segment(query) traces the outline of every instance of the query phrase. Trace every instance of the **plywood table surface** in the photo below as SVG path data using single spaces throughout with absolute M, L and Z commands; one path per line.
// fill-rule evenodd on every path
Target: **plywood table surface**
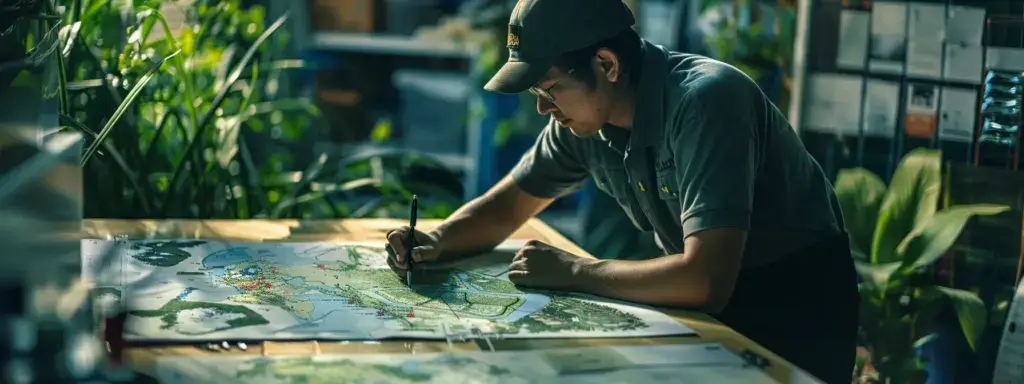
M 297 220 L 103 220 L 96 219 L 84 221 L 84 237 L 105 239 L 190 238 L 259 242 L 268 241 L 312 242 L 317 241 L 384 241 L 385 234 L 390 230 L 406 224 L 405 220 L 387 219 Z M 155 376 L 155 358 L 169 355 L 186 355 L 197 356 L 205 354 L 304 355 L 351 353 L 417 353 L 489 350 L 489 346 L 480 341 L 452 342 L 429 340 L 405 341 L 386 341 L 358 342 L 327 341 L 283 342 L 269 341 L 250 346 L 246 351 L 235 349 L 225 352 L 212 352 L 197 348 L 195 344 L 183 345 L 135 345 L 127 348 L 127 359 L 138 371 Z M 493 350 L 525 350 L 562 347 L 617 345 L 648 345 L 717 342 L 738 353 L 749 350 L 767 358 L 770 363 L 766 371 L 772 378 L 782 383 L 792 382 L 795 376 L 806 376 L 804 372 L 791 366 L 788 362 L 703 313 L 667 308 L 658 309 L 696 331 L 699 336 L 634 338 L 515 339 L 492 340 Z M 536 239 L 577 254 L 588 255 L 584 250 L 538 219 L 532 219 L 510 238 L 520 240 Z M 430 228 L 441 222 L 437 220 L 420 220 L 417 227 Z

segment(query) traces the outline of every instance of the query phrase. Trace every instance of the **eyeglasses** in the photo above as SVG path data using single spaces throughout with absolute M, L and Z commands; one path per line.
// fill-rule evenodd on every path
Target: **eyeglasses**
M 555 99 L 553 95 L 551 95 L 550 90 L 554 88 L 562 79 L 557 80 L 550 86 L 545 89 L 535 86 L 529 88 L 529 91 L 536 96 L 540 97 L 544 99 L 550 103 L 555 103 Z M 576 69 L 572 69 L 567 72 L 570 76 Z

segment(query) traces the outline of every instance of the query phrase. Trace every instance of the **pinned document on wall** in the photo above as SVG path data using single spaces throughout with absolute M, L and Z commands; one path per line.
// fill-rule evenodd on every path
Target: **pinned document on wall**
M 837 68 L 855 70 L 863 70 L 868 53 L 868 43 L 870 35 L 870 21 L 871 13 L 866 11 L 843 9 L 840 15 L 840 23 L 838 36 L 836 66 Z
M 947 10 L 945 32 L 945 45 L 943 80 L 973 84 L 980 84 L 983 76 L 983 54 L 982 40 L 984 32 L 986 12 L 986 8 L 950 5 Z
M 905 126 L 905 132 L 908 137 L 929 138 L 934 137 L 937 127 L 937 117 L 939 89 L 937 85 L 931 84 L 914 83 L 909 85 L 909 90 L 907 94 L 907 102 Z
M 977 91 L 973 89 L 968 89 L 952 87 L 943 87 L 938 131 L 940 140 L 944 140 L 968 143 L 973 141 L 975 126 L 975 119 L 977 103 Z
M 983 77 L 983 70 L 982 59 L 983 47 L 978 45 L 969 45 L 957 43 L 946 44 L 945 58 L 945 62 L 943 70 L 943 80 L 961 82 L 971 84 L 980 84 Z
M 803 126 L 812 131 L 845 135 L 859 135 L 863 78 L 859 76 L 836 74 L 819 73 L 810 75 L 806 109 L 807 113 Z
M 945 18 L 946 9 L 945 4 L 909 3 L 909 32 L 907 41 L 907 74 L 914 77 L 932 79 L 941 79 L 942 73 L 943 43 L 946 25 Z
M 869 70 L 874 73 L 891 74 L 902 74 L 907 52 L 907 36 L 906 32 L 907 14 L 907 4 L 896 2 L 877 2 L 872 5 L 871 24 L 871 49 L 869 63 Z
M 987 47 L 986 62 L 985 68 L 990 69 L 994 69 L 1006 71 L 1024 71 L 1024 50 L 1023 48 Z
M 959 6 L 951 5 L 948 10 L 947 15 L 947 23 L 945 37 L 946 43 L 955 43 L 978 46 L 982 45 L 982 40 L 984 32 L 985 20 L 986 12 L 985 8 L 964 6 Z
M 864 104 L 863 135 L 873 137 L 890 138 L 894 137 L 897 129 L 900 98 L 900 84 L 897 82 L 874 79 L 868 79 L 866 86 L 866 95 Z

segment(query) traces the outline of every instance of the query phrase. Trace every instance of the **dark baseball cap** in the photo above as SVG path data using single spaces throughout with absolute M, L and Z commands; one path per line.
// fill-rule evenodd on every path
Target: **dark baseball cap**
M 535 85 L 545 76 L 559 55 L 587 47 L 614 36 L 634 25 L 635 19 L 629 8 L 620 0 L 520 0 L 513 9 L 510 19 L 507 38 L 508 60 L 483 88 L 488 91 L 502 93 L 520 93 Z

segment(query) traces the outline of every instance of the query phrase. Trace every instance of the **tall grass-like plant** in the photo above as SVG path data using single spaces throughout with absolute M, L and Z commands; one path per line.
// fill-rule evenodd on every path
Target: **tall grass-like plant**
M 390 206 L 405 204 L 410 193 L 400 177 L 387 177 L 388 172 L 400 172 L 410 156 L 398 155 L 391 158 L 333 159 L 313 155 L 311 164 L 294 160 L 295 142 L 308 134 L 320 111 L 309 100 L 284 98 L 281 94 L 286 71 L 304 68 L 303 62 L 278 56 L 288 42 L 283 30 L 287 14 L 266 25 L 264 10 L 259 6 L 243 8 L 239 0 L 65 0 L 59 36 L 65 75 L 61 111 L 61 122 L 92 137 L 84 156 L 86 217 L 125 218 L 155 217 L 160 218 L 344 217 L 388 214 Z M 175 6 L 184 8 L 184 21 L 168 20 L 163 11 Z M 400 164 L 384 170 L 370 164 Z
M 887 383 L 907 383 L 924 382 L 926 375 L 921 359 L 916 354 L 916 348 L 931 338 L 937 317 L 948 304 L 954 309 L 968 344 L 974 349 L 986 323 L 987 310 L 980 298 L 971 292 L 934 285 L 930 267 L 945 255 L 970 219 L 979 215 L 993 215 L 1008 211 L 1010 207 L 984 204 L 955 206 L 937 210 L 941 183 L 941 153 L 935 150 L 917 149 L 906 155 L 897 168 L 888 189 L 881 178 L 862 168 L 842 170 L 834 186 L 843 211 L 861 283 L 861 326 L 863 341 L 870 353 L 871 364 L 877 372 L 879 381 Z

